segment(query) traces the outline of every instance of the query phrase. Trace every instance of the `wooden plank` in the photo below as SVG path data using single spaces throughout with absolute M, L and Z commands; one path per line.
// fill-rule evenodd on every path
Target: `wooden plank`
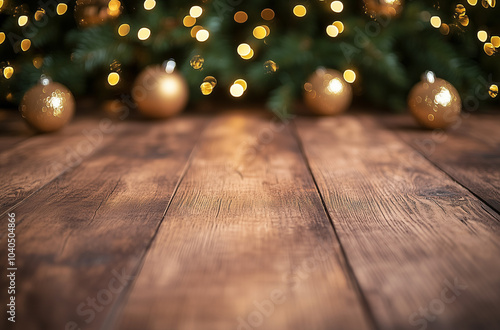
M 460 134 L 468 135 L 483 142 L 492 147 L 496 147 L 498 150 L 498 146 L 500 143 L 500 134 L 499 130 L 500 120 L 500 115 L 498 114 L 494 115 L 490 114 L 464 114 L 464 118 L 462 118 L 462 123 L 456 131 Z
M 288 131 L 269 118 L 245 113 L 233 113 L 220 116 L 206 131 L 194 155 L 190 166 L 169 208 L 155 240 L 145 259 L 144 264 L 118 320 L 116 329 L 252 329 L 333 329 L 337 328 L 364 329 L 371 326 L 350 277 L 330 223 L 295 140 Z
M 16 144 L 30 137 L 34 134 L 21 119 L 19 112 L 0 109 L 0 153 L 12 147 Z
M 384 129 L 372 118 L 348 116 L 332 118 L 309 119 L 301 118 L 295 122 L 312 171 L 353 271 L 381 329 L 495 329 L 500 323 L 498 305 L 500 301 L 500 259 L 499 220 L 488 213 L 484 204 L 388 131 Z
M 14 209 L 17 221 L 17 285 L 19 289 L 16 300 L 18 313 L 16 329 L 101 329 L 107 314 L 119 300 L 125 287 L 131 283 L 131 277 L 156 231 L 197 138 L 206 121 L 204 117 L 179 117 L 165 122 L 151 122 L 147 121 L 122 123 L 124 130 L 105 147 L 98 151 L 79 166 L 63 174 Z M 6 260 L 6 244 L 1 244 L 0 250 L 1 259 Z M 0 281 L 2 289 L 8 286 L 4 275 Z M 2 290 L 0 296 L 2 301 L 6 301 L 6 290 Z
M 109 119 L 79 119 L 61 131 L 49 134 L 38 135 L 20 143 L 0 154 L 0 214 L 3 214 L 65 171 L 75 167 L 94 152 L 105 145 L 118 128 L 120 123 L 114 123 Z
M 392 118 L 383 122 L 396 132 L 410 145 L 457 181 L 479 197 L 498 212 L 500 211 L 500 116 L 482 115 L 474 115 L 464 119 L 461 124 L 446 131 L 412 130 L 402 129 L 400 128 L 411 125 L 412 118 L 406 116 L 399 118 Z

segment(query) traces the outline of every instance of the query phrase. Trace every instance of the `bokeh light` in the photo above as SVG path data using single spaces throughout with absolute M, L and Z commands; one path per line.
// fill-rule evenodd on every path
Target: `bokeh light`
M 190 64 L 193 69 L 197 70 L 201 70 L 203 66 L 205 60 L 204 59 L 201 55 L 194 55 L 190 61 Z
M 356 79 L 356 73 L 352 70 L 350 69 L 348 69 L 344 71 L 343 76 L 345 81 L 349 83 L 354 83 L 354 82 Z
M 306 7 L 302 5 L 297 5 L 293 8 L 293 12 L 295 16 L 300 17 L 304 17 L 306 15 L 307 11 Z
M 36 57 L 32 59 L 34 60 L 32 62 L 34 67 L 38 69 L 40 69 L 42 66 L 44 61 L 43 57 L 39 56 Z
M 110 0 L 108 4 L 108 12 L 107 10 L 108 15 L 112 17 L 116 17 L 120 15 L 121 9 L 121 2 L 118 0 Z
M 14 68 L 12 66 L 8 66 L 4 68 L 3 73 L 3 74 L 6 79 L 10 79 L 14 73 Z
M 242 86 L 238 84 L 233 84 L 230 88 L 230 93 L 232 96 L 237 98 L 242 96 L 244 92 L 244 90 Z
M 20 27 L 25 26 L 28 22 L 28 16 L 24 15 L 20 15 L 22 16 L 19 16 L 18 20 L 18 24 Z
M 252 58 L 253 58 L 254 54 L 254 50 L 252 48 L 249 53 L 246 55 L 242 56 L 243 59 L 248 60 Z
M 496 84 L 492 84 L 490 87 L 488 92 L 489 92 L 490 97 L 495 98 L 498 96 L 498 86 Z
M 193 18 L 197 18 L 201 16 L 203 12 L 203 9 L 199 6 L 192 6 L 190 9 L 189 13 Z
M 61 15 L 65 14 L 68 8 L 67 4 L 63 3 L 59 3 L 56 8 L 56 11 L 58 15 Z
M 279 68 L 277 64 L 273 61 L 271 60 L 269 60 L 264 63 L 264 68 L 267 74 L 268 73 L 272 73 L 276 72 Z
M 334 11 L 336 13 L 341 13 L 343 11 L 344 7 L 343 3 L 340 1 L 333 1 L 330 6 L 332 11 Z
M 209 37 L 209 32 L 203 28 L 196 33 L 196 39 L 200 42 L 205 42 Z
M 243 11 L 239 11 L 235 13 L 234 18 L 235 22 L 239 23 L 243 23 L 247 21 L 248 17 L 248 15 Z
M 483 30 L 481 30 L 477 32 L 477 37 L 479 41 L 484 42 L 487 40 L 488 36 L 487 32 Z
M 249 44 L 245 43 L 241 43 L 237 48 L 237 52 L 241 57 L 246 56 L 250 53 L 252 49 Z
M 241 86 L 242 86 L 243 90 L 246 91 L 247 89 L 247 82 L 243 79 L 238 79 L 233 83 Z
M 150 29 L 143 27 L 138 32 L 138 39 L 141 40 L 146 40 L 150 37 L 151 33 Z
M 188 15 L 184 17 L 183 21 L 183 25 L 186 27 L 191 27 L 195 25 L 196 23 L 196 19 L 193 17 Z
M 253 36 L 257 39 L 263 39 L 267 36 L 267 32 L 265 28 L 262 26 L 258 26 L 254 28 L 253 32 Z
M 267 8 L 263 10 L 262 9 L 261 16 L 264 20 L 268 20 L 268 21 L 272 20 L 275 16 L 275 14 L 273 10 L 269 8 Z
M 208 82 L 204 82 L 200 85 L 200 89 L 203 95 L 207 95 L 211 94 L 213 90 L 213 86 L 209 83 Z
M 343 32 L 344 30 L 344 24 L 340 21 L 336 21 L 331 24 L 336 27 L 337 27 L 338 31 L 339 34 Z
M 21 42 L 21 49 L 22 51 L 26 51 L 31 47 L 31 43 L 30 39 L 23 39 Z
M 43 9 L 39 9 L 35 12 L 34 17 L 36 21 L 40 21 L 43 17 L 45 14 L 45 10 Z
M 498 36 L 492 36 L 490 42 L 491 40 L 491 42 L 495 48 L 499 48 L 500 46 L 500 37 Z
M 492 43 L 485 43 L 484 46 L 484 51 L 488 56 L 492 56 L 496 51 L 496 50 Z
M 130 25 L 128 24 L 121 24 L 118 29 L 118 34 L 123 37 L 124 36 L 128 35 L 130 31 Z
M 430 20 L 430 24 L 435 28 L 439 28 L 441 25 L 441 18 L 438 16 L 432 16 Z
M 114 86 L 118 84 L 120 80 L 120 75 L 116 72 L 111 72 L 108 76 L 108 78 L 107 79 L 110 86 Z
M 329 25 L 328 27 L 327 25 L 326 31 L 328 35 L 328 36 L 332 37 L 336 37 L 339 33 L 339 31 L 337 27 L 333 25 Z
M 191 30 L 190 35 L 191 33 L 191 37 L 196 38 L 196 36 L 197 32 L 203 29 L 203 27 L 199 25 L 196 25 L 192 27 Z
M 156 5 L 156 1 L 154 0 L 145 0 L 144 5 L 144 9 L 146 10 L 150 10 L 154 9 L 154 8 Z
M 203 95 L 207 95 L 211 94 L 213 90 L 217 84 L 217 80 L 212 76 L 207 76 L 205 78 L 200 86 L 200 89 Z

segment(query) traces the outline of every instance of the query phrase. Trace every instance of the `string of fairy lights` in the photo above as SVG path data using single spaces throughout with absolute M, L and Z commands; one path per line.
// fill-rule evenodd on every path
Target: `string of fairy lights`
M 91 25 L 96 21 L 100 22 L 120 16 L 123 10 L 123 4 L 118 0 L 109 0 L 103 12 L 99 11 L 89 14 L 78 9 L 79 1 L 76 2 L 75 13 L 75 19 L 81 27 Z M 454 21 L 446 23 L 437 15 L 433 16 L 427 12 L 422 13 L 431 26 L 439 30 L 443 35 L 447 35 L 455 29 L 461 29 L 469 26 L 469 18 L 467 14 L 467 8 L 462 4 L 457 4 L 454 10 Z M 210 30 L 199 23 L 203 20 L 204 8 L 197 5 L 190 8 L 182 20 L 183 27 L 190 29 L 190 36 L 200 43 L 208 42 L 211 37 Z M 500 47 L 500 37 L 482 29 L 477 32 L 477 38 L 482 45 L 484 53 L 488 56 L 494 56 Z M 13 13 L 17 20 L 17 26 L 23 27 L 43 19 L 46 14 L 46 9 L 38 8 L 32 15 L 16 8 Z M 247 42 L 235 43 L 235 52 L 242 60 L 249 61 L 256 57 L 258 50 Z M 325 35 L 331 38 L 335 38 L 342 34 L 347 28 L 341 20 L 336 20 L 325 27 Z M 229 87 L 229 93 L 234 97 L 241 97 L 249 87 L 244 78 L 237 78 Z M 107 83 L 111 86 L 115 86 L 120 82 L 121 74 L 121 65 L 115 62 L 110 64 L 110 71 L 107 76 Z M 272 32 L 268 24 L 258 24 L 252 30 L 252 36 L 259 41 L 264 41 Z M 200 84 L 200 92 L 204 95 L 210 95 L 218 83 L 214 76 L 206 76 Z M 290 12 L 298 18 L 308 17 L 308 4 L 290 5 Z M 467 4 L 473 7 L 479 4 L 485 9 L 493 8 L 497 5 L 495 0 L 467 0 Z M 147 41 L 153 34 L 149 27 L 144 26 L 137 29 L 136 36 L 139 41 Z M 14 66 L 8 62 L 4 62 L 2 66 L 2 79 L 11 79 L 15 73 Z M 260 18 L 265 22 L 270 22 L 274 20 L 277 14 L 272 8 L 264 8 L 260 13 Z M 126 37 L 133 32 L 129 23 L 122 23 L 116 27 L 117 36 Z M 249 14 L 244 11 L 237 11 L 233 17 L 234 21 L 239 24 L 249 24 Z M 190 60 L 190 65 L 195 70 L 202 70 L 204 63 L 203 55 L 195 55 Z M 264 69 L 266 73 L 273 73 L 279 70 L 279 64 L 268 58 L 264 63 Z M 32 41 L 28 38 L 24 38 L 15 45 L 21 52 L 28 52 L 32 46 Z M 343 77 L 346 82 L 354 83 L 357 78 L 355 68 L 349 68 L 343 72 Z M 342 1 L 336 0 L 331 2 L 329 7 L 334 14 L 341 14 L 345 8 Z M 61 2 L 55 7 L 55 12 L 59 17 L 68 13 L 68 4 Z M 153 11 L 156 6 L 156 0 L 145 0 L 142 7 L 146 11 Z M 39 70 L 43 65 L 43 56 L 33 55 L 33 65 Z M 491 97 L 496 97 L 498 93 L 498 86 L 491 84 L 489 91 Z M 0 31 L 0 46 L 4 46 L 6 42 L 6 31 Z M 8 1 L 0 0 L 0 12 L 2 12 Z M 400 0 L 380 0 L 391 4 L 396 2 L 400 3 Z

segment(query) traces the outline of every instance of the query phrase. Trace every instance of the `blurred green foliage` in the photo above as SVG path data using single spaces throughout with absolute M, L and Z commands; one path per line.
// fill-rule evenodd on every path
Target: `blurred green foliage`
M 12 93 L 11 104 L 18 103 L 24 92 L 36 83 L 42 73 L 68 86 L 76 95 L 89 94 L 104 98 L 110 98 L 129 91 L 135 75 L 147 65 L 159 64 L 172 57 L 190 84 L 192 101 L 219 96 L 229 97 L 229 86 L 238 78 L 245 78 L 249 87 L 244 99 L 266 102 L 275 111 L 291 111 L 295 100 L 300 99 L 304 82 L 315 69 L 322 66 L 339 70 L 354 69 L 359 77 L 354 84 L 355 97 L 397 111 L 405 109 L 408 92 L 426 70 L 433 70 L 436 75 L 449 81 L 457 88 L 467 103 L 474 99 L 483 105 L 492 101 L 486 96 L 487 84 L 500 79 L 500 67 L 497 56 L 489 56 L 484 53 L 482 44 L 475 35 L 481 28 L 494 35 L 500 35 L 499 8 L 484 8 L 479 4 L 473 7 L 462 1 L 470 21 L 466 28 L 457 23 L 453 13 L 458 1 L 406 1 L 401 14 L 394 18 L 384 16 L 372 17 L 366 14 L 362 1 L 344 1 L 344 12 L 334 13 L 330 8 L 330 1 L 273 1 L 255 0 L 157 1 L 154 10 L 146 11 L 143 6 L 144 1 L 122 1 L 122 12 L 119 17 L 94 26 L 83 28 L 78 26 L 74 16 L 75 1 L 68 1 L 68 11 L 63 15 L 57 15 L 54 10 L 57 1 L 24 1 L 22 6 L 15 6 L 12 1 L 7 1 L 0 14 L 0 30 L 6 33 L 7 38 L 0 46 L 0 59 L 3 67 L 9 63 L 16 70 L 11 79 L 0 78 L 0 101 L 5 104 L 7 94 Z M 182 21 L 192 5 L 200 5 L 205 10 L 197 22 L 210 32 L 210 38 L 202 44 L 190 36 L 190 28 L 183 26 Z M 210 75 L 216 77 L 219 83 L 211 96 L 202 96 L 199 87 L 204 77 Z M 115 87 L 107 85 L 106 78 L 114 61 L 120 64 L 122 81 Z M 236 47 L 243 42 L 250 43 L 256 54 L 251 60 L 244 60 L 236 53 Z M 437 15 L 452 28 L 447 36 L 429 24 L 430 15 Z M 344 22 L 345 30 L 335 38 L 328 37 L 324 29 L 336 20 Z M 257 40 L 252 35 L 253 27 L 263 24 L 269 25 L 272 33 L 263 40 Z M 203 70 L 194 70 L 189 63 L 193 55 L 201 55 L 205 60 Z M 308 10 L 305 17 L 300 18 L 293 15 L 292 8 L 299 3 L 304 4 Z M 233 20 L 234 13 L 241 10 L 248 12 L 249 20 L 241 25 Z M 264 21 L 259 13 L 265 8 L 272 8 L 277 16 L 271 21 Z M 151 37 L 144 41 L 137 40 L 137 32 L 142 26 L 151 29 Z M 120 37 L 116 31 L 121 23 L 131 24 L 131 31 L 126 37 Z M 271 59 L 280 66 L 276 73 L 267 73 L 263 63 Z M 33 43 L 27 52 L 19 51 L 19 41 L 28 37 Z M 26 27 L 18 27 L 17 16 L 27 14 L 31 20 Z M 32 16 L 41 5 L 46 11 L 44 19 L 38 22 Z M 33 64 L 33 57 L 43 57 L 43 64 L 38 70 Z M 84 0 L 106 4 L 105 0 Z

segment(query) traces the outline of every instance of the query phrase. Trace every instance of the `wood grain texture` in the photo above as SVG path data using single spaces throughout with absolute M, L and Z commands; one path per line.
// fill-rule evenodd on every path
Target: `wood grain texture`
M 114 124 L 108 119 L 84 119 L 78 120 L 66 127 L 61 131 L 49 134 L 37 135 L 24 141 L 5 151 L 0 154 L 0 214 L 4 214 L 8 210 L 32 194 L 65 171 L 75 167 L 94 152 L 105 145 L 117 128 L 118 124 Z
M 22 122 L 21 117 L 18 111 L 10 110 L 6 110 L 0 109 L 0 153 L 12 147 L 18 143 L 32 136 L 34 132 L 30 130 L 24 122 Z
M 409 147 L 396 136 L 379 125 L 373 117 L 342 116 L 335 118 L 307 119 L 303 118 L 296 121 L 298 132 L 313 173 L 349 261 L 381 329 L 496 329 L 500 323 L 498 308 L 500 301 L 500 248 L 498 215 L 487 213 L 488 207 Z M 447 281 L 453 283 L 456 278 L 461 287 L 455 293 L 447 287 Z
M 466 187 L 500 213 L 500 116 L 482 115 L 470 115 L 455 127 L 443 132 L 414 129 L 405 129 L 410 125 L 412 118 L 406 116 L 399 118 L 393 116 L 382 122 L 397 133 L 408 143 L 433 163 L 443 170 L 454 179 Z
M 267 117 L 242 113 L 233 113 L 220 116 L 206 130 L 192 158 L 191 163 L 168 210 L 124 308 L 117 319 L 116 329 L 334 329 L 365 329 L 371 327 L 350 277 L 330 223 L 322 206 L 318 193 L 295 140 L 289 131 Z M 258 308 L 264 303 L 263 311 Z
M 84 161 L 80 166 L 64 173 L 14 209 L 17 221 L 17 243 L 18 283 L 17 303 L 18 315 L 16 329 L 63 329 L 73 321 L 82 329 L 101 329 L 108 314 L 132 280 L 129 276 L 134 273 L 159 224 L 198 137 L 207 120 L 203 117 L 190 116 L 162 122 L 133 122 L 123 123 L 123 132 L 113 137 L 109 144 Z M 0 256 L 6 260 L 6 244 L 1 244 Z M 6 288 L 6 278 L 2 277 L 0 285 Z M 2 289 L 0 296 L 4 302 L 6 292 Z M 93 302 L 97 307 L 89 307 Z

